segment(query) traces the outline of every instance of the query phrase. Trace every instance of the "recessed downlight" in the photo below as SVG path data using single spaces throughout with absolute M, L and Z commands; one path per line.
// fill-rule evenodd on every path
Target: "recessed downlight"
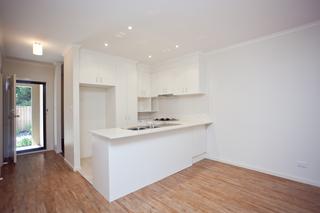
M 179 48 L 179 45 L 177 44 L 176 43 L 175 48 Z
M 132 26 L 128 26 L 128 30 L 132 30 L 134 28 Z
M 149 55 L 148 58 L 152 58 L 152 55 Z
M 104 46 L 107 47 L 110 45 L 108 43 L 104 43 Z

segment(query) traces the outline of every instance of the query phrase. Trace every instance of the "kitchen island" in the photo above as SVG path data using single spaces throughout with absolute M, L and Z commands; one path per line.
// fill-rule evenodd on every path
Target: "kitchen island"
M 152 128 L 140 130 L 132 130 L 117 128 L 106 129 L 91 131 L 92 136 L 93 160 L 92 158 L 93 178 L 92 183 L 95 188 L 110 202 L 173 174 L 191 166 L 195 162 L 204 158 L 206 153 L 207 126 L 211 124 L 209 120 L 192 121 L 181 121 L 172 123 L 159 128 Z

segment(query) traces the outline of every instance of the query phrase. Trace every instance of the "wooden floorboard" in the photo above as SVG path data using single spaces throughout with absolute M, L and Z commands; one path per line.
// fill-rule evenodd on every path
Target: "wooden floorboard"
M 53 152 L 46 152 L 34 154 L 19 156 L 17 165 L 7 165 L 2 167 L 2 173 L 5 179 L 0 182 L 0 212 L 28 212 L 32 213 L 43 212 L 93 212 L 129 212 L 133 213 L 152 212 L 238 212 L 257 212 L 320 213 L 320 188 L 241 168 L 209 160 L 202 160 L 191 167 L 124 197 L 109 204 L 79 173 L 73 172 L 65 163 L 63 158 Z

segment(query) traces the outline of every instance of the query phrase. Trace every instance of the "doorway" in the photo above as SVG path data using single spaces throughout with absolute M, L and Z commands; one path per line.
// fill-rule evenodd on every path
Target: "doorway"
M 27 81 L 21 80 L 17 80 L 16 83 L 16 143 L 16 149 L 17 153 L 23 153 L 37 151 L 46 149 L 46 83 L 44 82 Z

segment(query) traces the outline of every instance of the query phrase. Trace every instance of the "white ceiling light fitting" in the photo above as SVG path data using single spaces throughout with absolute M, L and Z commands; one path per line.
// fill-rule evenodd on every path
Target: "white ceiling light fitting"
M 175 48 L 179 48 L 179 45 L 177 44 L 176 43 Z
M 104 43 L 104 46 L 107 47 L 110 45 L 108 43 Z
M 33 45 L 33 54 L 39 56 L 43 55 L 43 48 L 41 43 L 39 42 L 34 42 Z
M 148 58 L 152 58 L 152 55 L 149 55 Z
M 134 28 L 132 26 L 128 26 L 128 30 L 132 30 Z

